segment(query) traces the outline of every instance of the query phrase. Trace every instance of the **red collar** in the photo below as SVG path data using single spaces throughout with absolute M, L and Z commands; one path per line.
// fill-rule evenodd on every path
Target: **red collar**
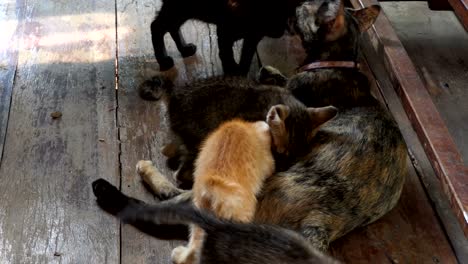
M 297 73 L 302 72 L 309 71 L 317 69 L 330 68 L 354 68 L 359 69 L 360 65 L 357 63 L 353 61 L 319 61 L 317 62 L 313 62 L 309 64 L 307 64 L 297 69 Z

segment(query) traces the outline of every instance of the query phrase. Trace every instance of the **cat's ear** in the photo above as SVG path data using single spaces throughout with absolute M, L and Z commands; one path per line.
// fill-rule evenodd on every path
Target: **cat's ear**
M 288 116 L 290 111 L 289 107 L 285 105 L 275 105 L 270 108 L 267 115 L 266 121 L 270 128 L 272 138 L 272 142 L 275 148 L 278 153 L 284 153 L 286 150 L 288 145 L 288 141 L 289 136 L 285 124 L 285 120 Z
M 308 112 L 314 127 L 316 128 L 320 126 L 331 119 L 335 117 L 338 112 L 337 108 L 333 106 L 326 106 L 328 107 L 312 108 L 313 107 L 307 108 Z
M 344 11 L 343 0 L 315 0 L 313 1 L 306 1 L 296 8 L 296 14 L 295 26 L 302 36 L 307 41 L 313 41 L 317 39 L 317 34 L 321 31 L 326 41 L 334 41 L 346 32 L 346 26 L 344 16 Z
M 346 26 L 344 6 L 344 0 L 329 0 L 323 2 L 317 12 L 317 19 L 320 23 L 320 27 L 325 29 L 325 37 L 326 41 L 334 41 L 343 35 L 346 31 Z
M 382 8 L 378 5 L 372 5 L 370 6 L 362 9 L 356 10 L 351 10 L 352 15 L 355 17 L 358 22 L 360 31 L 363 32 L 367 31 L 374 23 L 380 13 L 381 9 Z

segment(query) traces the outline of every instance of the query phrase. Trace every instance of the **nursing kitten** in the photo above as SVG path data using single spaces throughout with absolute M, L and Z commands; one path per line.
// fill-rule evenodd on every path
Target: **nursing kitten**
M 307 146 L 307 153 L 284 171 L 273 174 L 265 181 L 263 190 L 259 196 L 256 213 L 253 222 L 259 224 L 277 225 L 300 232 L 316 249 L 326 250 L 331 242 L 358 227 L 364 226 L 377 220 L 393 208 L 398 202 L 407 172 L 407 148 L 396 123 L 388 112 L 371 96 L 368 79 L 356 68 L 327 68 L 298 73 L 290 78 L 284 92 L 290 89 L 302 101 L 313 108 L 331 104 L 339 107 L 340 113 L 317 130 L 313 142 Z M 359 39 L 362 32 L 370 27 L 377 17 L 381 8 L 372 6 L 358 10 L 345 10 L 341 7 L 335 18 L 326 17 L 326 12 L 319 11 L 324 1 L 305 2 L 297 11 L 304 14 L 308 12 L 309 25 L 296 25 L 308 55 L 305 64 L 318 60 L 353 61 L 358 57 Z M 117 192 L 111 193 L 98 193 L 99 200 L 108 202 L 100 204 L 104 207 L 122 207 L 113 197 L 123 195 Z M 190 201 L 191 191 L 186 191 L 163 203 L 175 204 Z M 205 96 L 209 99 L 211 90 Z
M 195 19 L 214 24 L 217 26 L 219 54 L 225 74 L 247 74 L 258 43 L 264 36 L 275 37 L 281 37 L 286 30 L 288 17 L 294 15 L 294 9 L 303 0 L 279 0 L 275 1 L 261 0 L 251 0 L 247 1 L 239 0 L 165 0 L 156 18 L 151 24 L 151 35 L 155 55 L 162 71 L 172 68 L 174 64 L 173 59 L 167 54 L 164 42 L 164 35 L 169 31 L 179 51 L 183 57 L 192 56 L 196 51 L 196 45 L 186 43 L 179 28 L 189 19 Z M 239 65 L 235 62 L 233 54 L 233 43 L 240 39 L 244 39 L 242 51 Z
M 252 123 L 239 120 L 232 120 L 224 123 L 208 136 L 201 149 L 196 161 L 193 190 L 193 203 L 197 208 L 213 212 L 217 217 L 244 223 L 250 222 L 255 214 L 256 204 L 256 196 L 260 191 L 265 179 L 274 172 L 274 161 L 271 151 L 271 138 L 268 125 L 263 121 Z M 172 253 L 173 262 L 179 264 L 199 263 L 199 256 L 204 237 L 204 230 L 192 224 L 190 240 L 188 246 L 175 248 Z
M 268 116 L 267 122 L 271 130 L 277 170 L 283 170 L 308 153 L 314 136 L 318 128 L 337 114 L 337 108 L 330 106 L 315 108 L 307 108 L 293 96 L 287 89 L 270 85 L 263 85 L 243 77 L 213 77 L 193 82 L 183 86 L 175 87 L 162 77 L 158 76 L 140 86 L 140 94 L 148 99 L 163 99 L 167 105 L 170 127 L 178 146 L 165 149 L 164 153 L 170 152 L 173 159 L 180 160 L 182 164 L 176 178 L 182 182 L 188 183 L 192 182 L 193 165 L 201 144 L 208 134 L 225 121 L 237 118 L 252 122 L 263 120 Z M 177 162 L 173 162 L 172 167 L 177 168 Z

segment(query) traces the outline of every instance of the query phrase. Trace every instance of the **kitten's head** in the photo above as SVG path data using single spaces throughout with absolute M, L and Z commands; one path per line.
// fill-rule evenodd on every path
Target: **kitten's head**
M 296 8 L 296 14 L 295 18 L 291 23 L 294 32 L 300 35 L 307 56 L 306 63 L 319 60 L 323 61 L 328 60 L 355 60 L 357 56 L 360 35 L 372 26 L 380 12 L 380 6 L 374 5 L 359 10 L 345 9 L 343 5 L 343 1 L 337 0 L 314 0 L 305 2 Z
M 331 106 L 315 108 L 310 107 L 306 108 L 298 106 L 292 107 L 284 105 L 276 105 L 271 107 L 267 115 L 267 122 L 270 128 L 272 139 L 272 145 L 276 153 L 288 157 L 291 155 L 298 157 L 305 155 L 309 152 L 312 141 L 318 129 L 325 123 L 334 117 L 335 117 L 338 111 L 335 107 Z

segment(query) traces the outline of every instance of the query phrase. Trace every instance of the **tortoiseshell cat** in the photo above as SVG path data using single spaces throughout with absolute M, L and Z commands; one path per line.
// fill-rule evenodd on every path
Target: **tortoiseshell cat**
M 295 7 L 305 0 L 247 0 L 164 0 L 158 15 L 151 25 L 152 42 L 156 58 L 162 71 L 172 68 L 174 64 L 173 59 L 167 54 L 164 42 L 164 36 L 168 31 L 176 44 L 177 48 L 183 57 L 192 56 L 196 51 L 196 45 L 186 43 L 180 31 L 181 25 L 191 18 L 215 24 L 217 28 L 219 54 L 225 74 L 247 74 L 258 43 L 264 36 L 275 37 L 281 37 L 286 30 L 288 17 L 294 15 Z M 240 39 L 244 39 L 243 47 L 239 65 L 235 62 L 233 54 L 233 43 Z
M 257 211 L 254 219 L 254 223 L 278 225 L 299 232 L 315 247 L 321 250 L 326 250 L 329 243 L 356 228 L 376 221 L 395 206 L 400 196 L 407 169 L 407 156 L 405 143 L 394 120 L 371 94 L 367 78 L 355 68 L 331 68 L 329 69 L 317 69 L 295 75 L 288 81 L 287 88 L 308 105 L 318 107 L 330 104 L 337 106 L 341 111 L 335 118 L 321 126 L 315 135 L 314 142 L 308 149 L 308 154 L 285 171 L 276 173 L 267 179 L 262 192 L 258 199 Z M 360 33 L 370 27 L 377 17 L 380 9 L 377 5 L 359 10 L 344 10 L 341 6 L 336 17 L 332 19 L 320 13 L 321 1 L 305 3 L 297 9 L 297 15 L 309 18 L 302 22 L 298 20 L 295 26 L 302 38 L 308 56 L 305 63 L 309 63 L 317 60 L 354 61 L 357 57 Z M 101 207 L 125 207 L 125 202 L 111 203 L 113 197 L 123 195 L 115 191 L 113 194 L 97 193 L 98 201 L 110 201 Z M 181 203 L 190 199 L 190 190 L 162 203 Z

